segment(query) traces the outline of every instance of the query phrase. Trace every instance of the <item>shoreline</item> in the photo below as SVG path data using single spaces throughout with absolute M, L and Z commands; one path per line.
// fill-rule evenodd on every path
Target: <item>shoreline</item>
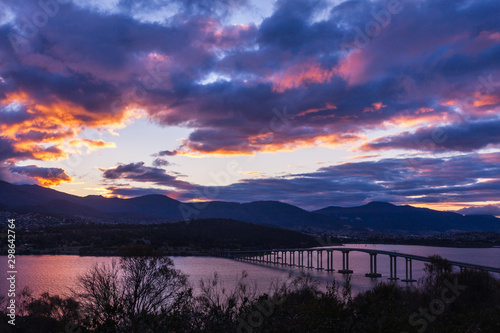
M 19 249 L 17 252 L 18 255 L 34 256 L 51 255 L 67 255 L 83 257 L 113 257 L 130 256 L 131 254 L 124 255 L 117 250 L 105 251 L 96 250 L 95 252 L 91 251 L 87 253 L 80 253 L 80 250 L 63 250 L 54 248 L 44 250 L 36 249 L 28 250 L 28 251 Z M 473 244 L 462 244 L 458 246 L 455 244 L 440 244 L 407 243 L 389 242 L 385 243 L 351 242 L 350 243 L 336 244 L 332 244 L 331 246 L 367 245 L 417 246 L 430 247 L 453 248 L 462 249 L 466 248 L 469 249 L 500 248 L 500 246 L 489 244 L 483 244 L 481 247 Z M 215 252 L 236 250 L 234 249 L 218 249 L 192 250 L 185 249 L 181 250 L 161 250 L 157 253 L 165 256 L 184 257 L 220 257 L 214 254 Z M 267 250 L 269 249 L 259 249 L 261 250 Z M 260 250 L 258 249 L 251 249 L 254 250 Z

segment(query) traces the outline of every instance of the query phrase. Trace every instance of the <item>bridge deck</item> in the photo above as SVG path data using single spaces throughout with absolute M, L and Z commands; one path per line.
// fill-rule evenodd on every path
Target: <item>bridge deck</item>
M 277 252 L 289 252 L 293 251 L 297 252 L 312 251 L 329 251 L 352 252 L 362 252 L 372 254 L 378 254 L 399 257 L 414 260 L 426 262 L 430 262 L 429 257 L 420 256 L 395 252 L 379 250 L 367 249 L 352 248 L 338 247 L 324 247 L 326 248 L 286 249 L 258 250 L 252 251 L 229 251 L 228 254 L 238 255 L 241 254 L 259 254 Z M 454 266 L 466 268 L 482 270 L 491 272 L 496 273 L 500 273 L 500 267 L 495 267 L 479 265 L 474 264 L 455 261 L 448 260 L 448 263 Z

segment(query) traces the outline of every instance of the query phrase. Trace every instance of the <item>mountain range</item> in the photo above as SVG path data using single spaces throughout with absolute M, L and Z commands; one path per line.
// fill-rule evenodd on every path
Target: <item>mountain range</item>
M 25 212 L 37 212 L 52 215 L 79 216 L 108 219 L 145 220 L 154 220 L 165 219 L 171 221 L 200 218 L 227 218 L 242 221 L 276 226 L 291 229 L 308 229 L 341 230 L 355 232 L 430 232 L 492 231 L 500 233 L 500 219 L 487 215 L 465 215 L 409 206 L 398 206 L 383 202 L 372 202 L 362 206 L 349 208 L 332 206 L 314 211 L 308 211 L 295 206 L 277 201 L 261 201 L 242 203 L 216 201 L 204 203 L 183 203 L 163 195 L 148 195 L 129 199 L 107 198 L 100 196 L 91 196 L 81 197 L 34 185 L 14 185 L 0 180 L 0 210 L 13 210 Z

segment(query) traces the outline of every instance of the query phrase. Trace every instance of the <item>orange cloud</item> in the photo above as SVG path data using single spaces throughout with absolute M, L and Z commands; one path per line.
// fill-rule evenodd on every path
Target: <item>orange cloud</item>
M 247 171 L 249 172 L 244 172 L 245 175 L 261 175 L 265 174 L 263 172 L 253 171 Z
M 0 124 L 0 129 L 2 136 L 9 139 L 13 144 L 14 148 L 25 156 L 40 160 L 54 160 L 68 157 L 63 148 L 65 142 L 74 147 L 83 146 L 92 149 L 114 147 L 114 143 L 110 143 L 99 140 L 74 139 L 87 128 L 122 128 L 129 119 L 142 116 L 136 111 L 125 108 L 116 112 L 90 112 L 83 107 L 70 102 L 48 99 L 50 102 L 41 102 L 29 96 L 25 91 L 9 92 L 0 102 L 0 106 L 19 105 L 24 106 L 26 115 L 21 121 L 9 124 L 4 123 Z M 47 149 L 47 144 L 51 145 Z
M 309 109 L 300 113 L 296 115 L 298 116 L 305 116 L 309 114 L 317 113 L 321 111 L 332 110 L 332 109 L 336 109 L 338 108 L 334 105 L 329 103 L 326 103 L 326 106 L 323 108 L 319 108 Z
M 419 114 L 426 113 L 434 111 L 434 109 L 433 108 L 429 108 L 421 107 L 423 108 L 419 108 L 416 112 L 416 114 Z
M 204 157 L 204 155 L 219 156 L 242 155 L 254 155 L 253 151 L 248 151 L 237 149 L 223 148 L 212 150 L 208 152 L 199 148 L 194 145 L 190 144 L 189 146 L 184 146 L 189 150 L 185 150 L 179 149 L 177 155 L 198 158 Z
M 480 93 L 476 93 L 475 96 L 476 98 L 471 106 L 478 107 L 490 105 L 494 105 L 500 103 L 500 99 L 498 96 L 494 95 L 484 95 Z
M 316 83 L 323 83 L 331 80 L 336 71 L 322 68 L 320 64 L 312 62 L 314 63 L 302 63 L 294 65 L 280 74 L 277 74 L 270 77 L 270 80 L 273 84 L 273 89 L 278 92 L 283 92 L 289 89 L 296 88 L 304 85 Z
M 405 115 L 397 116 L 383 122 L 382 125 L 384 126 L 391 127 L 396 126 L 404 128 L 417 126 L 420 125 L 425 124 L 442 122 L 447 120 L 447 112 L 442 114 L 437 114 L 418 116 L 409 115 Z M 415 114 L 420 114 L 419 109 Z
M 185 140 L 181 148 L 177 150 L 177 155 L 193 157 L 202 157 L 205 155 L 215 156 L 234 155 L 253 155 L 257 152 L 269 152 L 273 153 L 283 151 L 292 151 L 296 149 L 306 148 L 320 146 L 337 146 L 354 142 L 360 140 L 365 140 L 366 137 L 352 134 L 322 134 L 299 138 L 281 137 L 272 132 L 253 135 L 247 138 L 247 143 L 237 146 L 224 148 L 206 149 L 202 143 L 196 143 Z
M 442 102 L 439 104 L 446 106 L 450 106 L 460 103 L 456 100 L 447 100 Z
M 67 143 L 71 146 L 76 147 L 84 146 L 87 147 L 91 150 L 99 148 L 115 148 L 116 144 L 113 142 L 106 142 L 102 140 L 77 139 L 73 139 L 75 140 L 71 140 Z
M 372 103 L 372 107 L 365 107 L 363 111 L 364 113 L 373 112 L 379 111 L 381 109 L 387 107 L 387 105 L 384 105 L 382 102 Z
M 53 187 L 58 185 L 63 182 L 71 182 L 72 180 L 72 178 L 66 179 L 46 179 L 38 177 L 33 177 L 41 186 L 48 187 Z
M 447 202 L 439 203 L 411 203 L 411 206 L 421 208 L 427 208 L 435 210 L 446 211 L 456 211 L 462 208 L 467 207 L 473 206 L 496 205 L 500 204 L 500 201 L 469 201 L 465 202 L 457 202 L 445 203 Z
M 67 153 L 60 148 L 60 146 L 53 146 L 46 148 L 42 148 L 38 145 L 34 145 L 24 151 L 25 152 L 30 152 L 32 155 L 34 159 L 48 161 L 57 160 L 61 158 L 65 158 L 67 157 Z M 23 152 L 22 150 L 20 151 Z
M 63 182 L 70 182 L 74 179 L 69 176 L 66 173 L 63 169 L 57 168 L 48 168 L 40 167 L 36 165 L 30 165 L 26 166 L 18 166 L 10 168 L 11 172 L 26 176 L 36 181 L 39 185 L 43 186 L 48 187 L 56 186 Z
M 218 20 L 210 18 L 208 19 L 204 18 L 200 23 L 201 31 L 205 34 L 202 38 L 194 42 L 195 46 L 202 47 L 207 50 L 226 49 L 231 48 L 237 45 L 244 43 L 246 34 L 258 28 L 253 24 L 237 24 L 229 26 L 222 26 Z
M 33 160 L 52 161 L 67 158 L 70 153 L 75 153 L 75 147 L 87 147 L 87 153 L 96 149 L 115 147 L 114 143 L 97 140 L 82 139 L 78 138 L 86 129 L 97 128 L 111 131 L 118 128 L 123 128 L 130 119 L 137 118 L 143 115 L 134 109 L 124 106 L 120 109 L 113 112 L 108 111 L 90 111 L 81 106 L 68 101 L 63 101 L 51 96 L 44 96 L 43 100 L 29 96 L 25 91 L 15 91 L 17 92 L 6 93 L 0 101 L 0 107 L 7 107 L 18 113 L 16 121 L 0 123 L 1 138 L 8 141 L 13 150 L 11 155 L 6 155 L 4 159 L 13 165 L 17 162 L 23 160 Z M 55 168 L 41 168 L 34 165 L 27 167 L 19 167 L 15 166 L 9 169 L 12 173 L 16 173 L 36 181 L 40 185 L 49 187 L 58 185 L 62 182 L 70 182 L 74 180 L 61 169 Z
M 325 134 L 306 138 L 298 138 L 285 142 L 272 142 L 262 147 L 255 147 L 258 151 L 267 152 L 292 151 L 296 149 L 313 147 L 318 146 L 336 146 L 340 145 L 354 142 L 363 139 L 363 137 L 357 135 L 347 134 L 342 135 L 340 134 Z
M 362 159 L 378 157 L 381 155 L 379 154 L 372 154 L 370 155 L 361 155 L 350 157 L 348 158 L 351 159 Z

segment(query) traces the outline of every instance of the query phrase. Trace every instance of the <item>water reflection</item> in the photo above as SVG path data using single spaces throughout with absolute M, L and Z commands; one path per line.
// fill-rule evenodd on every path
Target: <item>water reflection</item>
M 17 256 L 17 291 L 21 290 L 23 286 L 27 285 L 37 294 L 47 291 L 53 294 L 69 294 L 69 289 L 75 286 L 76 278 L 97 263 L 111 263 L 114 257 L 84 257 L 65 255 L 54 256 L 45 255 L 43 256 Z M 199 280 L 211 278 L 217 272 L 220 282 L 227 288 L 233 288 L 244 270 L 248 273 L 248 281 L 257 283 L 259 292 L 267 292 L 272 284 L 278 281 L 285 281 L 288 277 L 290 272 L 298 272 L 299 270 L 248 263 L 221 258 L 199 257 L 172 257 L 175 267 L 189 275 L 190 282 L 198 294 Z M 436 254 L 451 260 L 496 267 L 500 266 L 500 248 L 473 249 L 394 245 L 361 245 L 348 245 L 351 248 L 374 249 L 388 251 L 397 251 L 403 253 L 425 256 Z M 369 255 L 361 252 L 350 252 L 350 268 L 354 271 L 351 282 L 354 290 L 358 291 L 370 289 L 380 281 L 386 281 L 389 274 L 389 256 L 379 255 L 377 259 L 378 272 L 382 274 L 382 278 L 368 278 L 363 275 L 369 272 Z M 312 269 L 308 271 L 320 281 L 322 289 L 335 278 L 342 285 L 347 277 L 336 272 L 328 272 Z M 424 275 L 423 271 L 424 263 L 413 260 L 414 278 L 420 278 Z M 0 281 L 0 295 L 7 295 L 6 269 L 1 273 L 3 277 Z M 342 256 L 340 252 L 334 252 L 334 269 L 338 270 L 341 266 Z M 404 277 L 405 271 L 404 260 L 399 260 L 398 265 L 398 277 Z M 0 260 L 1 267 L 7 267 L 7 256 L 2 256 Z M 326 256 L 323 256 L 323 267 L 326 267 Z

